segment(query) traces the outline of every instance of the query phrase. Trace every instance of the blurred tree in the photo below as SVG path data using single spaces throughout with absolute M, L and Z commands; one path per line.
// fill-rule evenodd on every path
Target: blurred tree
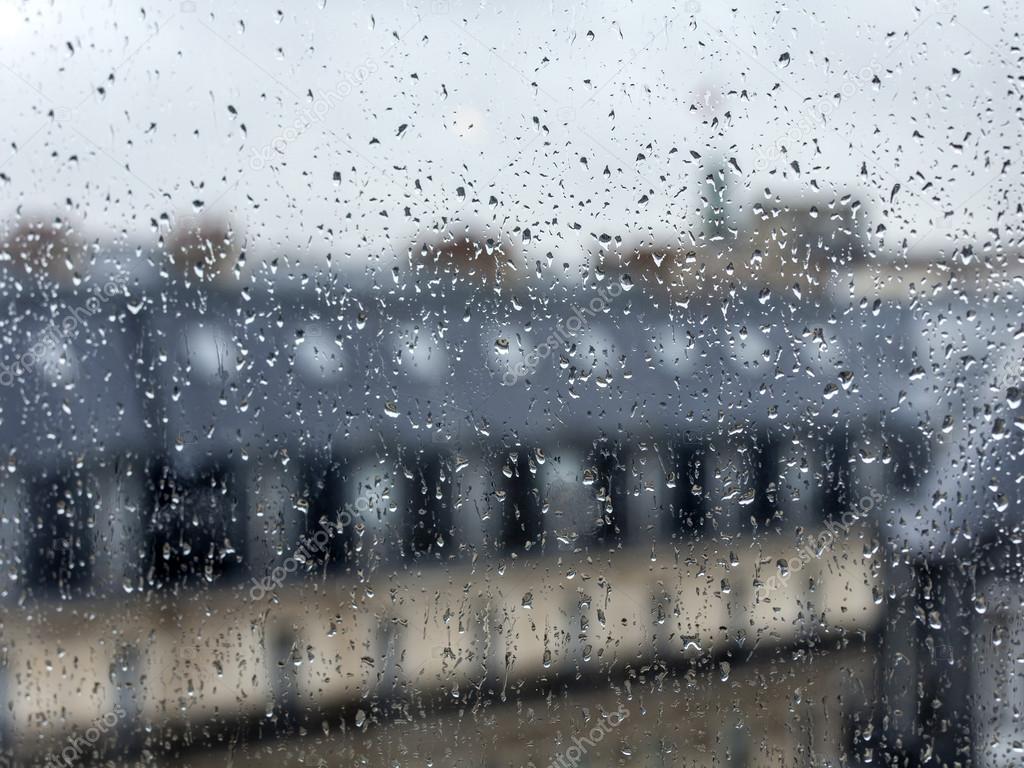
M 166 239 L 165 248 L 173 264 L 185 274 L 187 282 L 196 279 L 201 282 L 211 282 L 224 278 L 238 262 L 242 252 L 240 235 L 228 220 L 210 217 L 188 217 L 179 220 Z
M 21 216 L 4 227 L 2 243 L 0 247 L 0 260 L 22 273 L 36 277 L 47 277 L 56 283 L 66 283 L 81 268 L 84 244 L 70 223 L 59 217 L 48 219 L 37 216 Z
M 412 248 L 411 258 L 414 268 L 418 271 L 426 270 L 441 276 L 449 276 L 454 280 L 495 285 L 513 276 L 518 270 L 514 252 L 509 245 L 485 236 L 478 232 L 468 229 L 465 233 L 457 236 L 449 232 L 439 233 L 435 238 L 422 240 Z

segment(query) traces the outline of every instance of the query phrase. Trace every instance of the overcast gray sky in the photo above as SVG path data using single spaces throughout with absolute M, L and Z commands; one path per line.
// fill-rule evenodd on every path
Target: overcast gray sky
M 683 231 L 697 219 L 698 156 L 720 154 L 736 160 L 734 200 L 747 206 L 769 192 L 797 199 L 853 192 L 870 205 L 873 223 L 885 226 L 884 250 L 891 251 L 903 237 L 926 248 L 993 238 L 990 230 L 1020 230 L 1018 168 L 1005 165 L 1020 143 L 1020 6 L 1016 3 L 917 2 L 836 4 L 685 2 L 374 2 L 229 3 L 0 2 L 0 75 L 5 103 L 0 171 L 5 211 L 73 212 L 89 235 L 154 238 L 151 219 L 190 212 L 194 200 L 241 223 L 255 252 L 362 257 L 403 248 L 420 227 L 447 215 L 516 239 L 529 226 L 532 249 L 578 259 L 598 232 L 625 236 Z

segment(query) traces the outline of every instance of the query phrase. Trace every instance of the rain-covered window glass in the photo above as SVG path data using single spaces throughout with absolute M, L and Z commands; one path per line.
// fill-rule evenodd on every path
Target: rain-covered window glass
M 1008 768 L 1024 764 L 1024 188 L 1021 183 L 1024 80 L 1021 9 L 1013 2 L 798 3 L 418 0 L 267 2 L 168 0 L 154 4 L 0 0 L 0 586 L 0 768 L 134 765 L 595 767 Z

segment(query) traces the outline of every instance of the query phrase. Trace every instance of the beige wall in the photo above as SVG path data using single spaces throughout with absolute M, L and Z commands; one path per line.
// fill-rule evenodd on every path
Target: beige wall
M 765 647 L 792 642 L 798 633 L 837 634 L 846 630 L 874 628 L 881 614 L 870 593 L 875 579 L 864 553 L 866 532 L 853 530 L 768 595 L 755 595 L 752 583 L 774 572 L 776 560 L 796 557 L 791 536 L 733 540 L 727 549 L 691 542 L 691 552 L 664 550 L 653 560 L 649 548 L 574 556 L 454 564 L 449 567 L 377 573 L 369 582 L 307 579 L 293 573 L 274 599 L 250 600 L 247 587 L 184 595 L 134 595 L 123 600 L 21 612 L 32 621 L 8 620 L 4 627 L 13 710 L 10 719 L 17 743 L 45 748 L 61 743 L 73 727 L 86 728 L 124 698 L 109 672 L 121 648 L 135 649 L 143 681 L 137 700 L 143 722 L 172 727 L 199 727 L 212 719 L 259 717 L 274 707 L 274 687 L 290 686 L 299 705 L 328 710 L 374 697 L 417 692 L 424 695 L 485 680 L 501 680 L 504 686 L 553 674 L 621 674 L 626 666 L 638 668 L 660 657 L 676 661 L 737 645 Z M 274 654 L 283 637 L 299 663 L 282 670 Z

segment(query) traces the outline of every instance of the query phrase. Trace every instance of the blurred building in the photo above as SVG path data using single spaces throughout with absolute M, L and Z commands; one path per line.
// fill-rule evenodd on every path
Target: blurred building
M 426 279 L 361 284 L 285 277 L 241 288 L 203 276 L 239 257 L 229 230 L 173 241 L 196 280 L 168 279 L 161 253 L 119 256 L 47 297 L 29 287 L 15 294 L 7 315 L 18 352 L 0 396 L 0 429 L 10 450 L 0 486 L 4 617 L 0 632 L 3 745 L 17 765 L 78 745 L 96 758 L 201 765 L 225 762 L 388 765 L 403 761 L 547 766 L 577 748 L 580 764 L 707 765 L 909 765 L 968 761 L 961 726 L 1005 741 L 1014 718 L 961 708 L 953 682 L 972 677 L 977 708 L 1007 662 L 999 650 L 942 669 L 934 663 L 969 655 L 971 631 L 999 632 L 1020 607 L 1000 585 L 1016 554 L 988 574 L 990 611 L 960 612 L 942 595 L 964 584 L 947 550 L 983 528 L 948 516 L 985 508 L 988 470 L 1002 469 L 1001 494 L 1015 493 L 1016 464 L 986 449 L 984 464 L 956 465 L 954 439 L 930 411 L 952 389 L 965 399 L 953 422 L 974 440 L 978 403 L 960 374 L 935 357 L 951 329 L 949 309 L 910 293 L 876 303 L 843 294 L 870 269 L 857 245 L 857 210 L 847 201 L 755 210 L 733 242 L 620 244 L 603 251 L 585 282 L 562 287 L 509 278 L 518 257 L 500 242 L 450 233 L 413 247 L 409 268 Z M 993 392 L 984 423 L 1008 433 L 1014 401 Z M 1019 517 L 1016 495 L 986 529 L 995 547 Z M 955 474 L 978 477 L 978 498 L 952 500 Z M 975 317 L 961 342 L 991 338 Z M 603 736 L 585 750 L 572 740 L 596 728 Z M 50 338 L 68 316 L 75 328 Z

